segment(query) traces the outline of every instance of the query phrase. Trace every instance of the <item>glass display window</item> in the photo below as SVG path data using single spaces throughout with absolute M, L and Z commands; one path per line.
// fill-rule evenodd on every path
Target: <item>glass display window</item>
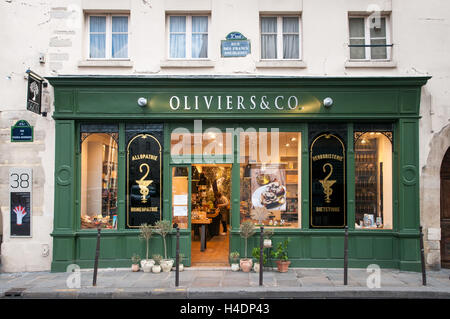
M 256 225 L 263 225 L 267 227 L 288 228 L 300 228 L 300 220 L 301 168 L 301 133 L 297 132 L 241 132 L 240 138 L 240 222 L 251 220 Z
M 393 194 L 392 178 L 393 174 L 392 147 L 392 132 L 355 132 L 355 229 L 392 229 L 393 225 Z
M 118 173 L 118 133 L 81 133 L 81 190 L 80 194 L 81 212 L 81 229 L 97 228 L 98 227 L 113 229 L 117 229 L 117 193 L 118 185 L 117 181 Z

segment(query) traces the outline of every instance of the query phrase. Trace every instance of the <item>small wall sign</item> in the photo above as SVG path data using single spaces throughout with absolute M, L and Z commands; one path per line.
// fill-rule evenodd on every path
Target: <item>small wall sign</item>
M 25 120 L 20 120 L 15 123 L 15 125 L 11 127 L 11 142 L 33 142 L 34 137 L 33 136 L 33 127 Z
M 27 110 L 37 114 L 41 114 L 42 94 L 42 88 L 43 78 L 42 78 L 30 70 L 28 73 L 27 96 Z
M 221 40 L 221 53 L 222 57 L 244 57 L 248 55 L 251 51 L 250 41 L 243 35 L 239 32 L 231 32 L 226 36 L 226 40 Z
M 10 231 L 11 237 L 31 237 L 31 223 L 32 183 L 32 168 L 11 168 L 9 172 L 10 207 Z

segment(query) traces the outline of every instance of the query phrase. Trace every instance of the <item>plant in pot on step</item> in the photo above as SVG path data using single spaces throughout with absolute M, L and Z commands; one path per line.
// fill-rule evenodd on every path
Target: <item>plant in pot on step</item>
M 163 240 L 164 250 L 164 259 L 161 260 L 161 267 L 164 272 L 170 272 L 174 263 L 174 259 L 168 259 L 167 256 L 167 251 L 166 238 L 167 234 L 171 232 L 172 228 L 172 223 L 168 220 L 160 220 L 155 223 L 156 231 L 159 235 L 160 234 Z
M 161 265 L 160 265 L 162 258 L 162 256 L 158 254 L 156 254 L 152 256 L 152 258 L 155 262 L 155 264 L 153 266 L 151 271 L 154 273 L 158 273 L 161 272 Z
M 132 258 L 131 256 L 132 264 L 131 268 L 133 272 L 138 272 L 140 269 L 139 264 L 140 260 L 141 260 L 139 255 L 135 254 L 133 254 Z
M 276 259 L 277 267 L 279 272 L 287 272 L 289 266 L 291 262 L 288 259 L 288 247 L 289 239 L 288 239 L 283 242 L 279 242 L 275 249 L 272 253 L 272 256 Z
M 145 223 L 146 224 L 143 224 L 139 227 L 140 231 L 140 239 L 145 240 L 146 242 L 146 259 L 142 259 L 141 262 L 141 266 L 145 273 L 146 272 L 151 272 L 151 269 L 155 262 L 153 259 L 149 259 L 149 242 L 153 234 L 153 227 Z
M 230 253 L 231 270 L 234 271 L 239 271 L 240 267 L 238 261 L 240 256 L 239 252 L 235 251 Z
M 260 248 L 258 247 L 254 247 L 252 251 L 252 255 L 255 260 L 253 267 L 253 269 L 255 272 L 259 272 L 260 268 Z M 263 250 L 263 264 L 264 266 L 267 262 L 267 256 L 265 252 Z
M 252 267 L 252 259 L 248 258 L 247 251 L 248 238 L 254 235 L 255 231 L 254 224 L 249 220 L 247 220 L 242 223 L 240 227 L 240 235 L 245 241 L 245 253 L 244 258 L 240 259 L 240 268 L 245 272 L 250 272 L 250 271 Z

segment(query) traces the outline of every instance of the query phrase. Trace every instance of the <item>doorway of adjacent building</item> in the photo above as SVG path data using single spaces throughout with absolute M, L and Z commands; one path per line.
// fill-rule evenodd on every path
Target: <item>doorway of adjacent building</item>
M 443 161 L 441 166 L 440 177 L 440 205 L 441 239 L 441 266 L 445 268 L 450 268 L 450 147 L 444 156 Z
M 230 232 L 231 204 L 231 164 L 193 164 L 191 167 L 191 266 L 228 266 Z M 203 227 L 205 239 L 202 244 L 202 227 Z

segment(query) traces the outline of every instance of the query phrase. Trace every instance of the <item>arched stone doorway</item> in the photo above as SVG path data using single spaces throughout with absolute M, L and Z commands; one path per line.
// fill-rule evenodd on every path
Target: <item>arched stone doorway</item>
M 441 241 L 442 237 L 441 222 L 441 168 L 445 157 L 450 147 L 450 124 L 434 135 L 430 142 L 430 148 L 427 157 L 426 165 L 422 168 L 421 179 L 421 212 L 420 221 L 424 231 L 424 238 L 426 261 L 427 268 L 438 270 L 441 266 Z
M 441 234 L 441 267 L 450 268 L 450 148 L 448 148 L 442 162 L 440 173 L 440 212 Z

